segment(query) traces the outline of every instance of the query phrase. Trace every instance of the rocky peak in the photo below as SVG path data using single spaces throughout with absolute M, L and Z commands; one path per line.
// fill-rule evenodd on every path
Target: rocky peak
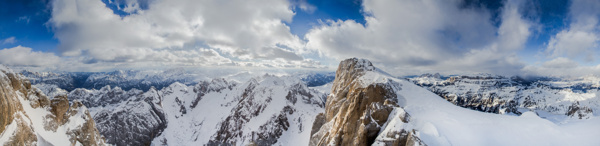
M 348 70 L 365 71 L 371 71 L 375 70 L 375 68 L 372 63 L 368 60 L 364 59 L 352 58 L 344 60 L 343 60 L 338 67 L 338 71 Z
M 389 80 L 382 82 L 377 81 L 364 83 L 361 78 L 370 71 L 374 71 L 377 69 L 368 60 L 353 58 L 342 61 L 339 65 L 330 95 L 327 98 L 325 114 L 320 114 L 316 117 L 311 135 L 310 145 L 370 145 L 374 143 L 379 133 L 386 124 L 391 113 L 396 108 L 400 108 L 398 105 L 398 96 L 395 91 L 400 89 L 400 85 L 394 84 Z M 405 134 L 411 132 L 404 132 L 404 140 L 409 134 Z M 376 72 L 375 74 L 380 74 L 385 77 L 385 73 Z M 407 121 L 409 119 L 402 119 Z M 398 137 L 395 139 L 402 139 Z
M 66 96 L 60 96 L 50 99 L 41 92 L 41 90 L 31 86 L 30 82 L 20 74 L 16 73 L 4 66 L 0 66 L 0 145 L 73 145 L 77 144 L 90 145 L 104 145 L 103 137 L 99 133 L 95 126 L 95 124 L 88 111 L 82 103 L 75 101 L 72 106 Z
M 347 59 L 341 62 L 338 67 L 335 78 L 334 83 L 334 87 L 336 87 L 335 84 L 336 83 L 342 84 L 346 84 L 355 79 L 365 74 L 365 72 L 369 71 L 373 71 L 376 69 L 375 68 L 370 61 L 364 59 L 350 58 L 352 59 Z

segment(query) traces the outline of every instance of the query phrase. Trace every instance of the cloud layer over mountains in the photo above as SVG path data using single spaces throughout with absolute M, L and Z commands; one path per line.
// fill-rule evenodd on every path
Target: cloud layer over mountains
M 350 57 L 368 58 L 391 73 L 399 75 L 418 74 L 426 72 L 440 72 L 448 74 L 482 72 L 510 75 L 518 74 L 537 75 L 582 75 L 600 72 L 597 61 L 600 38 L 600 1 L 573 0 L 569 2 L 568 15 L 564 22 L 570 22 L 538 48 L 536 56 L 524 56 L 519 54 L 528 48 L 527 44 L 543 28 L 535 8 L 539 3 L 514 0 L 501 1 L 499 8 L 492 8 L 482 3 L 473 3 L 457 0 L 444 1 L 426 0 L 363 0 L 361 10 L 367 23 L 362 24 L 354 20 L 321 20 L 319 24 L 308 31 L 304 36 L 291 33 L 289 25 L 298 11 L 313 11 L 317 8 L 302 0 L 265 0 L 260 2 L 241 0 L 176 0 L 172 1 L 120 0 L 104 2 L 99 0 L 86 1 L 76 0 L 55 0 L 50 3 L 51 17 L 47 24 L 60 43 L 56 52 L 38 52 L 24 46 L 0 50 L 0 63 L 21 66 L 32 66 L 75 71 L 108 69 L 112 67 L 153 66 L 235 66 L 301 68 L 328 68 L 333 70 L 339 60 Z M 536 62 L 525 61 L 524 57 L 537 57 Z M 29 56 L 32 60 L 17 59 L 13 56 Z M 3 43 L 19 43 L 13 38 Z

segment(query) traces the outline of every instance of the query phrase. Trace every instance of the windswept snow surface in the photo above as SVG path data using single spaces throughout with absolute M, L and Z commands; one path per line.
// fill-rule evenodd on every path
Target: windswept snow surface
M 499 145 L 503 146 L 508 145 L 600 145 L 600 118 L 595 116 L 585 120 L 574 121 L 563 124 L 557 124 L 545 119 L 538 117 L 535 113 L 527 112 L 520 116 L 515 116 L 487 113 L 472 110 L 456 106 L 450 103 L 431 92 L 408 81 L 394 78 L 392 82 L 397 82 L 401 84 L 401 88 L 398 92 L 398 97 L 406 99 L 406 105 L 402 108 L 411 115 L 411 121 L 409 126 L 419 131 L 421 139 L 428 145 L 459 145 L 463 146 L 494 145 Z M 368 75 L 374 77 L 373 79 L 361 79 L 364 81 L 381 81 L 381 75 Z

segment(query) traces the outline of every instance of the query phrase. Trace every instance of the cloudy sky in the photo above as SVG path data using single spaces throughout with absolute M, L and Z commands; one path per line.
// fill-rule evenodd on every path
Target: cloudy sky
M 48 0 L 2 0 L 0 4 L 0 63 L 10 66 L 31 68 L 54 71 L 108 71 L 116 69 L 126 69 L 161 68 L 178 66 L 199 68 L 214 67 L 316 69 L 335 70 L 340 60 L 352 57 L 369 59 L 379 67 L 395 75 L 409 75 L 439 72 L 443 74 L 486 73 L 513 75 L 575 76 L 593 74 L 600 76 L 600 1 L 584 0 L 534 0 L 530 1 L 514 0 L 490 1 L 482 0 L 280 0 Z

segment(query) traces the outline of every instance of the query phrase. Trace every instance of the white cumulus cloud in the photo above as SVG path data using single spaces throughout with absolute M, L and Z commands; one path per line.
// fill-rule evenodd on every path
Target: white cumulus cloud
M 506 1 L 499 15 L 500 25 L 495 27 L 491 12 L 482 6 L 463 7 L 464 2 L 456 0 L 445 1 L 429 0 L 364 0 L 363 6 L 366 22 L 364 26 L 352 20 L 341 21 L 337 20 L 327 21 L 323 26 L 313 29 L 306 34 L 308 48 L 320 51 L 322 56 L 329 56 L 339 59 L 357 56 L 367 58 L 398 74 L 416 74 L 426 72 L 494 72 L 502 74 L 509 74 L 518 72 L 523 66 L 516 55 L 517 51 L 521 50 L 529 37 L 532 23 L 522 16 L 521 11 L 526 3 L 518 1 Z
M 579 65 L 578 63 L 574 61 L 567 58 L 560 57 L 549 61 L 547 61 L 543 63 L 543 67 L 547 68 L 562 69 L 566 69 L 578 67 Z
M 32 49 L 27 47 L 18 46 L 11 48 L 7 48 L 0 50 L 0 64 L 15 66 L 50 66 L 58 64 L 61 60 L 61 58 L 57 56 L 52 53 L 47 53 L 35 51 L 32 51 Z
M 590 75 L 600 75 L 600 65 L 590 66 L 585 66 L 581 65 L 577 62 L 568 58 L 563 57 L 559 57 L 542 63 L 541 66 L 529 65 L 523 68 L 523 75 L 543 76 L 560 77 L 580 77 Z
M 561 31 L 551 38 L 547 44 L 546 53 L 548 53 L 550 58 L 563 57 L 567 57 L 571 59 L 587 61 L 587 62 L 594 61 L 598 55 L 596 50 L 600 49 L 599 45 L 600 41 L 600 25 L 599 21 L 600 17 L 600 1 L 580 0 L 572 0 L 569 9 L 569 13 L 571 21 L 568 28 Z
M 52 4 L 52 17 L 49 23 L 55 33 L 55 37 L 60 41 L 59 50 L 66 56 L 87 56 L 91 62 L 130 62 L 154 60 L 173 60 L 168 52 L 174 50 L 187 50 L 194 49 L 200 46 L 216 51 L 229 58 L 245 61 L 251 61 L 257 59 L 268 59 L 303 60 L 301 53 L 305 52 L 303 41 L 295 35 L 291 34 L 290 29 L 284 22 L 290 22 L 295 14 L 287 0 L 265 0 L 260 2 L 243 0 L 188 0 L 154 1 L 147 2 L 147 8 L 143 9 L 137 1 L 126 1 L 125 7 L 120 9 L 131 14 L 123 16 L 118 15 L 104 3 L 99 0 L 54 0 Z M 198 60 L 188 55 L 179 56 L 188 59 L 178 59 L 183 61 Z M 206 61 L 214 61 L 208 57 Z M 215 64 L 223 60 L 217 59 Z

